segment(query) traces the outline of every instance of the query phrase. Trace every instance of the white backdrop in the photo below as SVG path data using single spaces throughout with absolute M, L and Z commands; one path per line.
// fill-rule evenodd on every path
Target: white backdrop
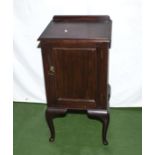
M 72 0 L 55 0 L 14 0 L 14 101 L 32 102 L 41 103 L 46 103 L 43 72 L 42 64 L 41 51 L 37 47 L 38 44 L 37 39 L 54 15 L 110 15 L 113 22 L 112 39 L 112 45 L 110 51 L 110 68 L 109 81 L 112 87 L 112 94 L 110 102 L 111 107 L 126 107 L 141 106 L 141 0 Z

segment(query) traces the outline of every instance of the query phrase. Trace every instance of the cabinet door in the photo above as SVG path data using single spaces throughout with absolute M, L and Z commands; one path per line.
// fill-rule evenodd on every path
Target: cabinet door
M 52 95 L 55 99 L 52 100 L 55 102 L 50 104 L 53 106 L 63 107 L 70 108 L 92 108 L 96 107 L 97 91 L 97 53 L 96 48 L 53 48 L 53 49 L 49 51 L 49 58 L 50 56 L 49 65 L 49 69 L 51 73 L 49 73 L 49 78 L 51 86 L 52 85 L 50 89 L 54 96 Z

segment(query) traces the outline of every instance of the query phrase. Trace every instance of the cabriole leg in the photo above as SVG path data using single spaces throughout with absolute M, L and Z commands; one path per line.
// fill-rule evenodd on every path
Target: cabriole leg
M 107 137 L 107 133 L 108 129 L 110 116 L 109 115 L 108 111 L 104 110 L 87 110 L 88 117 L 90 117 L 90 118 L 98 120 L 102 122 L 102 140 L 104 145 L 108 145 Z
M 46 121 L 50 131 L 50 136 L 49 141 L 52 142 L 55 140 L 55 132 L 54 123 L 53 122 L 54 118 L 64 116 L 65 115 L 67 110 L 65 109 L 58 109 L 48 108 L 45 112 Z

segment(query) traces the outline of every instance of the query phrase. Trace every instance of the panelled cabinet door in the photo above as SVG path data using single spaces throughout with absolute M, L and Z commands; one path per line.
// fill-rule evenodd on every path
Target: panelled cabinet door
M 72 109 L 77 109 L 98 108 L 107 109 L 107 87 L 108 81 L 107 83 L 108 78 L 106 73 L 108 69 L 107 61 L 108 55 L 108 50 L 107 46 L 100 46 L 102 47 L 86 48 L 55 48 L 49 47 L 43 50 L 43 58 L 44 66 L 47 97 L 49 107 L 66 107 Z
M 97 80 L 97 53 L 96 48 L 54 48 L 50 50 L 49 51 L 49 76 L 50 80 L 53 84 L 51 89 L 56 91 L 55 92 L 55 103 L 51 103 L 52 105 L 55 104 L 55 106 L 62 106 L 66 107 L 68 105 L 73 108 L 77 108 L 82 106 L 84 108 L 91 108 L 96 107 L 97 91 L 97 84 L 96 86 Z

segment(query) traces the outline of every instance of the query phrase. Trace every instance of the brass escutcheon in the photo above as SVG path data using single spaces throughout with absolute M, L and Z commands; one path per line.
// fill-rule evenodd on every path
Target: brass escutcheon
M 50 66 L 50 70 L 49 70 L 48 74 L 53 76 L 55 74 L 55 70 L 54 66 Z

